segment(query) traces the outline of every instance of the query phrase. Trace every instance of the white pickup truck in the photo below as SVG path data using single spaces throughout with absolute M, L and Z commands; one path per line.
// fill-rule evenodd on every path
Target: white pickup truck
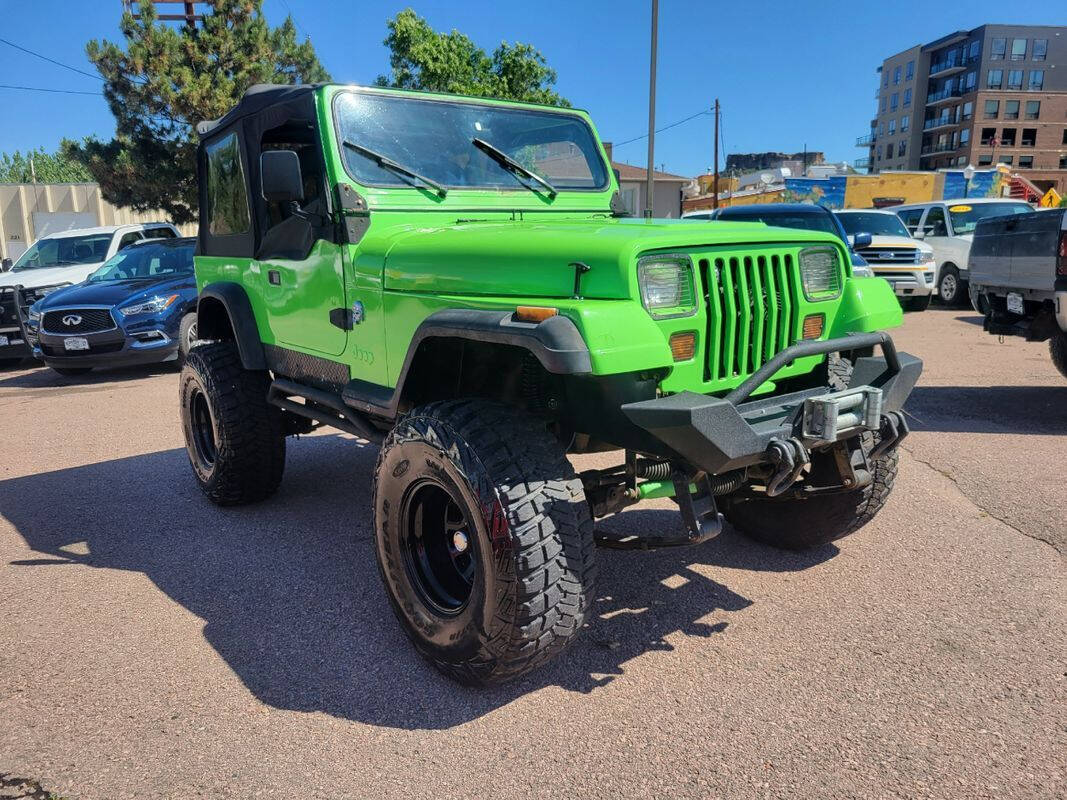
M 1060 208 L 1023 215 L 982 220 L 976 225 L 969 261 L 971 288 L 976 298 L 976 305 L 985 312 L 984 329 L 991 334 L 1023 336 L 1028 341 L 1049 341 L 1052 360 L 1059 371 L 1067 378 L 1067 209 Z
M 82 282 L 109 258 L 126 246 L 136 241 L 152 238 L 174 238 L 181 235 L 173 225 L 162 222 L 99 227 L 57 232 L 38 239 L 20 256 L 9 271 L 0 273 L 0 367 L 14 365 L 31 353 L 22 333 L 26 308 L 56 289 Z

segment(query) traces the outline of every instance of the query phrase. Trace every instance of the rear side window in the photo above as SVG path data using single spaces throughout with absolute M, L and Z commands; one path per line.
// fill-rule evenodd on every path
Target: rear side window
M 933 236 L 947 236 L 948 234 L 944 211 L 940 206 L 935 206 L 930 208 L 924 224 L 924 228 L 927 234 Z
M 133 243 L 140 240 L 142 236 L 140 232 L 134 231 L 135 232 L 130 232 L 122 236 L 118 245 L 118 250 L 121 250 Z
M 914 233 L 918 228 L 924 209 L 920 208 L 916 209 L 907 209 L 896 212 L 898 216 L 911 233 Z
M 145 229 L 145 238 L 175 238 L 176 236 L 172 229 L 164 227 L 155 227 Z
M 232 133 L 206 147 L 208 222 L 209 233 L 214 236 L 224 236 L 247 233 L 250 229 L 250 218 L 244 173 L 237 135 Z

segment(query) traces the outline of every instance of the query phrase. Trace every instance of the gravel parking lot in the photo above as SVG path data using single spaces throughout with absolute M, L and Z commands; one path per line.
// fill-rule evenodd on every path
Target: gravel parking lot
M 42 368 L 0 373 L 0 631 L 0 798 L 23 778 L 65 797 L 711 797 L 1063 797 L 1067 792 L 1067 597 L 1063 559 L 1067 542 L 1067 383 L 1050 364 L 1046 346 L 986 336 L 971 311 L 936 309 L 907 317 L 897 345 L 926 359 L 926 372 L 908 407 L 913 425 L 893 498 L 875 522 L 838 545 L 795 556 L 754 544 L 729 531 L 703 547 L 642 554 L 603 551 L 596 615 L 579 644 L 547 668 L 502 690 L 480 691 L 456 687 L 417 659 L 389 611 L 374 562 L 369 512 L 374 453 L 342 434 L 324 433 L 292 442 L 282 492 L 261 506 L 222 510 L 204 501 L 190 476 L 178 423 L 174 371 L 121 371 L 68 380 Z M 618 530 L 677 525 L 668 500 L 601 523 Z

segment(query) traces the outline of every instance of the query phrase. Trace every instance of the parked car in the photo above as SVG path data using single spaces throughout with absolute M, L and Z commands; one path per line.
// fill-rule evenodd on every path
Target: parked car
M 129 245 L 109 259 L 82 283 L 56 291 L 33 305 L 29 311 L 26 330 L 34 355 L 60 374 L 69 375 L 81 374 L 97 367 L 176 361 L 182 363 L 196 339 L 196 290 L 193 262 L 195 238 L 141 240 Z
M 833 212 L 848 234 L 850 242 L 863 233 L 870 234 L 872 240 L 870 245 L 856 249 L 877 276 L 888 280 L 905 310 L 920 311 L 927 309 L 935 290 L 935 260 L 931 246 L 912 237 L 898 216 L 891 211 L 869 209 L 842 209 Z
M 843 226 L 830 210 L 822 206 L 813 204 L 752 204 L 721 208 L 711 212 L 693 212 L 689 219 L 700 219 L 760 222 L 778 227 L 819 231 L 836 236 L 843 241 L 848 249 L 854 277 L 874 277 L 874 273 L 856 248 L 867 246 L 870 240 L 869 236 L 861 235 L 855 245 L 850 240 Z
M 1058 208 L 1027 215 L 986 219 L 979 222 L 974 231 L 969 264 L 972 292 L 976 306 L 985 312 L 984 329 L 990 334 L 1022 336 L 1028 341 L 1049 341 L 1052 361 L 1060 372 L 1067 378 L 1067 209 Z
M 0 367 L 17 363 L 30 354 L 30 347 L 23 335 L 21 328 L 26 319 L 26 311 L 35 302 L 60 288 L 80 283 L 125 246 L 145 238 L 178 237 L 180 232 L 167 222 L 98 227 L 58 232 L 35 240 L 7 272 L 0 273 Z
M 617 180 L 586 112 L 510 101 L 322 84 L 314 86 L 256 86 L 220 120 L 199 123 L 198 176 L 202 201 L 196 262 L 200 343 L 192 349 L 178 385 L 181 421 L 192 476 L 210 502 L 230 506 L 262 500 L 277 492 L 283 477 L 288 436 L 328 425 L 380 446 L 373 488 L 374 549 L 389 605 L 416 649 L 437 668 L 463 683 L 488 684 L 517 678 L 557 655 L 584 629 L 596 599 L 594 521 L 648 497 L 674 497 L 680 512 L 676 531 L 657 524 L 631 537 L 600 530 L 600 543 L 621 547 L 696 545 L 719 534 L 728 518 L 736 529 L 773 546 L 801 550 L 841 539 L 866 524 L 884 506 L 897 473 L 897 445 L 908 432 L 901 410 L 921 372 L 921 360 L 896 351 L 886 328 L 901 324 L 900 306 L 885 280 L 854 278 L 842 233 L 743 224 L 623 219 Z M 566 453 L 616 450 L 615 465 L 577 475 Z
M 1034 209 L 1026 202 L 997 198 L 966 198 L 896 206 L 889 209 L 897 214 L 914 238 L 923 240 L 932 247 L 936 264 L 937 276 L 936 280 L 937 294 L 945 305 L 954 306 L 964 302 L 969 294 L 967 288 L 969 277 L 967 269 L 973 232 L 978 221 L 995 216 L 1032 213 Z

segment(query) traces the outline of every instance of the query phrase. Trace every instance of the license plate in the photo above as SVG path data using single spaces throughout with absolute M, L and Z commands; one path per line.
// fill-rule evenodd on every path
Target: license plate
M 9 337 L 5 335 L 0 335 L 0 346 L 5 346 L 9 345 Z
M 64 339 L 64 348 L 69 351 L 88 350 L 90 345 L 85 337 L 70 337 Z
M 1025 313 L 1025 308 L 1023 298 L 1021 294 L 1012 292 L 1007 294 L 1006 301 L 1007 309 L 1010 313 L 1021 315 Z

